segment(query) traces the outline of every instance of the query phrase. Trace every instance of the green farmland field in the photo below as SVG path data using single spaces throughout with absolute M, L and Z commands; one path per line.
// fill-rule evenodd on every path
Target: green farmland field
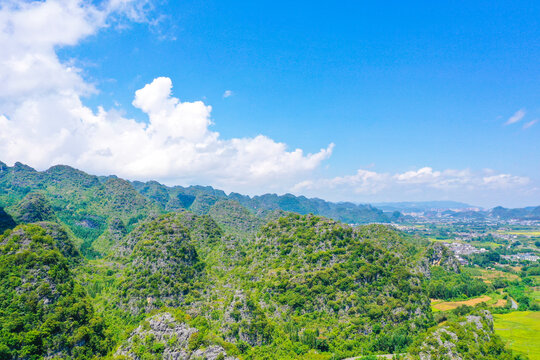
M 514 312 L 506 314 L 494 314 L 495 325 L 494 325 L 496 333 L 501 336 L 504 340 L 508 342 L 509 347 L 516 352 L 526 354 L 532 360 L 540 360 L 540 312 L 534 312 L 527 311 L 523 312 Z

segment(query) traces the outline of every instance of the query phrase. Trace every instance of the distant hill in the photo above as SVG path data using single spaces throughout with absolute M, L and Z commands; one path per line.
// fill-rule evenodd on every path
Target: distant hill
M 391 220 L 381 210 L 369 205 L 358 205 L 348 202 L 333 203 L 317 198 L 307 198 L 303 196 L 295 196 L 291 194 L 287 194 L 279 196 L 275 194 L 267 194 L 250 198 L 236 193 L 232 193 L 228 196 L 248 208 L 255 210 L 259 209 L 274 210 L 280 210 L 298 213 L 304 215 L 311 213 L 328 217 L 343 222 L 361 224 L 376 222 L 386 223 Z
M 376 203 L 373 205 L 382 210 L 387 214 L 390 212 L 399 212 L 402 217 L 402 213 L 419 213 L 422 218 L 438 218 L 442 217 L 473 221 L 498 220 L 540 220 L 540 206 L 532 206 L 521 208 L 506 208 L 499 206 L 489 210 L 484 210 L 478 207 L 465 203 L 450 201 L 430 201 L 426 202 L 396 202 Z M 390 219 L 395 222 L 395 216 L 389 215 Z
M 358 205 L 348 202 L 335 203 L 316 198 L 307 198 L 303 196 L 297 196 L 290 194 L 281 195 L 273 194 L 266 194 L 252 197 L 233 192 L 228 195 L 223 191 L 209 186 L 194 186 L 184 187 L 178 186 L 170 187 L 151 181 L 146 183 L 134 181 L 133 186 L 142 194 L 158 202 L 167 210 L 175 210 L 181 208 L 187 209 L 197 214 L 207 214 L 216 203 L 223 200 L 233 200 L 255 213 L 262 211 L 274 211 L 278 210 L 297 213 L 305 215 L 310 213 L 327 217 L 347 223 L 362 224 L 377 222 L 386 223 L 390 222 L 390 218 L 380 210 L 370 205 Z
M 511 209 L 505 208 L 500 206 L 494 208 L 489 211 L 489 216 L 500 219 L 505 220 L 515 219 L 526 220 L 540 220 L 540 206 L 534 207 L 517 208 Z

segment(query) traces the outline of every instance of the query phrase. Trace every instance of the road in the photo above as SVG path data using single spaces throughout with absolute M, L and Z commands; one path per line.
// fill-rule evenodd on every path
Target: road
M 517 309 L 516 310 L 518 309 L 518 304 L 513 300 L 515 299 L 510 298 L 512 306 L 511 304 L 511 308 L 513 309 Z

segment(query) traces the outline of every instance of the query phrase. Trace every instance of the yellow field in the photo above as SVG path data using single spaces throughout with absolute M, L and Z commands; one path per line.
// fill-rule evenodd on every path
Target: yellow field
M 446 302 L 438 302 L 438 300 L 432 299 L 432 309 L 439 311 L 446 311 L 454 309 L 462 305 L 474 306 L 478 304 L 483 302 L 487 302 L 492 299 L 490 296 L 484 295 L 484 296 L 467 300 L 462 301 Z
M 447 311 L 452 310 L 458 307 L 463 305 L 474 306 L 483 302 L 492 307 L 502 307 L 507 305 L 507 300 L 503 299 L 501 292 L 494 292 L 483 296 L 466 300 L 460 301 L 447 301 L 436 299 L 431 299 L 431 305 L 432 311 L 436 312 L 441 311 Z
M 497 334 L 507 341 L 509 347 L 516 352 L 528 355 L 530 360 L 540 360 L 540 312 L 517 312 L 507 313 L 509 314 L 495 314 L 494 317 L 495 322 L 494 327 Z
M 540 236 L 540 230 L 517 230 L 513 231 L 503 231 L 500 233 L 505 234 L 514 235 L 533 236 Z

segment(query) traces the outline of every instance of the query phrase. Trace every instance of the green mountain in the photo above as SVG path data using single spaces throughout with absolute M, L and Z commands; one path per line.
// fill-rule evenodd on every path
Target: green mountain
M 421 201 L 419 202 L 394 202 L 374 203 L 373 205 L 383 210 L 388 211 L 394 211 L 419 212 L 433 210 L 462 209 L 475 208 L 478 207 L 465 203 L 453 201 Z
M 197 282 L 202 280 L 204 265 L 199 259 L 197 252 L 191 241 L 190 231 L 183 225 L 182 214 L 178 215 L 171 213 L 141 225 L 130 234 L 114 251 L 126 264 L 125 279 L 119 286 L 122 293 L 123 304 L 130 312 L 137 313 L 143 310 L 147 312 L 165 305 L 170 306 L 177 306 L 183 303 L 187 295 L 198 286 Z
M 349 223 L 388 222 L 389 218 L 379 210 L 367 205 L 357 205 L 349 203 L 332 203 L 317 199 L 309 199 L 288 194 L 281 196 L 269 194 L 252 198 L 235 193 L 228 195 L 223 191 L 201 186 L 180 187 L 180 186 L 168 187 L 154 181 L 146 182 L 129 182 L 113 176 L 103 177 L 94 176 L 68 166 L 58 165 L 41 172 L 18 162 L 12 168 L 0 162 L 0 207 L 4 208 L 6 214 L 20 223 L 28 223 L 38 221 L 55 221 L 56 218 L 68 228 L 82 243 L 82 251 L 87 255 L 94 257 L 103 255 L 126 234 L 147 218 L 171 211 L 188 210 L 199 215 L 211 214 L 220 225 L 230 230 L 253 236 L 259 227 L 277 214 L 290 211 L 302 214 L 312 213 L 325 216 Z M 2 216 L 7 222 L 4 228 L 10 226 L 8 217 Z
M 251 209 L 258 210 L 256 209 L 279 210 L 293 212 L 305 215 L 310 213 L 327 217 L 347 223 L 362 224 L 373 222 L 379 222 L 384 223 L 389 222 L 388 217 L 380 210 L 368 205 L 358 205 L 346 202 L 338 203 L 334 203 L 315 198 L 309 199 L 303 196 L 295 196 L 291 194 L 287 194 L 280 196 L 273 194 L 268 194 L 251 198 L 234 193 L 231 193 L 229 197 L 237 201 L 241 204 Z
M 157 201 L 165 208 L 169 210 L 176 210 L 180 208 L 184 208 L 198 214 L 207 214 L 213 205 L 222 200 L 233 200 L 255 213 L 262 211 L 280 211 L 293 212 L 305 215 L 311 213 L 332 218 L 336 220 L 348 223 L 363 224 L 373 222 L 387 223 L 390 219 L 382 211 L 369 205 L 358 205 L 351 203 L 334 203 L 315 198 L 309 199 L 303 196 L 296 196 L 289 194 L 279 196 L 275 194 L 269 194 L 251 197 L 232 192 L 229 196 L 225 192 L 209 187 L 197 186 L 183 187 L 179 186 L 169 187 L 153 181 L 148 183 L 133 182 L 134 187 L 142 194 L 150 197 Z
M 510 209 L 498 206 L 490 210 L 488 213 L 489 216 L 505 220 L 515 219 L 528 220 L 540 220 L 540 206 L 535 207 L 531 207 Z
M 30 223 L 44 221 L 55 221 L 56 217 L 54 212 L 47 199 L 39 193 L 28 193 L 18 204 L 14 210 L 15 219 L 21 223 Z
M 156 214 L 161 211 L 160 207 L 149 199 L 137 192 L 129 182 L 115 177 L 110 177 L 102 179 L 67 166 L 55 166 L 43 172 L 39 172 L 23 164 L 17 163 L 12 167 L 2 166 L 3 170 L 0 174 L 0 206 L 17 221 L 21 223 L 26 223 L 38 221 L 50 221 L 56 218 L 68 227 L 70 231 L 83 241 L 83 251 L 87 252 L 90 248 L 93 241 L 100 237 L 109 227 L 113 223 L 118 220 L 122 221 L 125 227 L 131 229 L 141 220 L 152 214 Z
M 281 319 L 290 319 L 281 325 L 290 328 L 289 340 L 301 342 L 300 338 L 311 331 L 324 338 L 324 342 L 311 344 L 315 349 L 339 352 L 344 350 L 344 343 L 353 348 L 371 347 L 375 351 L 393 352 L 402 350 L 410 340 L 409 336 L 419 329 L 426 327 L 430 320 L 429 300 L 423 291 L 421 276 L 414 273 L 407 260 L 399 253 L 389 250 L 388 242 L 395 249 L 407 246 L 396 233 L 382 225 L 371 225 L 355 229 L 335 221 L 315 216 L 290 214 L 266 225 L 260 232 L 247 254 L 250 258 L 246 270 L 259 293 L 261 308 L 273 309 L 266 315 L 279 323 Z M 309 323 L 310 329 L 304 328 Z M 275 313 L 281 314 L 277 319 Z
M 12 217 L 7 213 L 5 211 L 1 206 L 0 209 L 0 234 L 4 232 L 5 230 L 13 228 L 16 226 L 16 223 Z

